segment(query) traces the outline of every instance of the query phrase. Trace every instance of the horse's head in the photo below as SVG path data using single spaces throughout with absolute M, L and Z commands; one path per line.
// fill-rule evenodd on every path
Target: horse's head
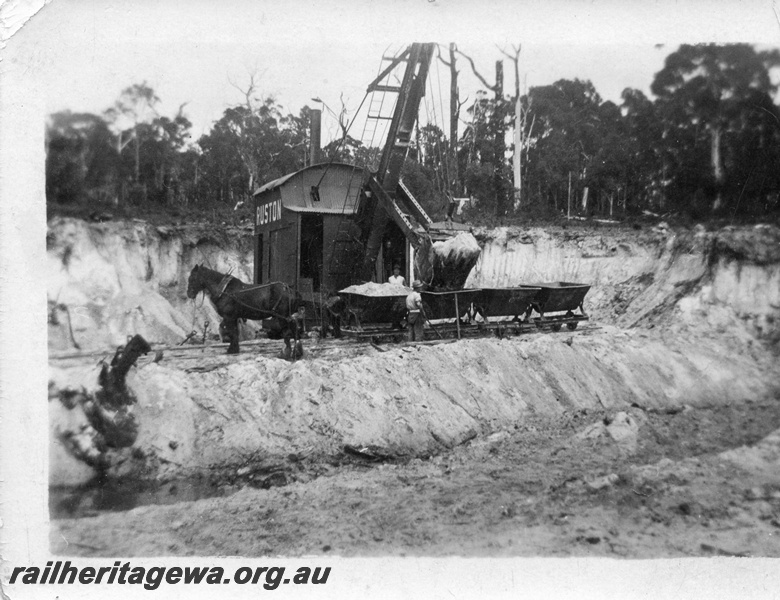
M 194 300 L 198 293 L 204 289 L 204 285 L 199 273 L 200 265 L 195 265 L 191 271 L 188 280 L 187 297 Z

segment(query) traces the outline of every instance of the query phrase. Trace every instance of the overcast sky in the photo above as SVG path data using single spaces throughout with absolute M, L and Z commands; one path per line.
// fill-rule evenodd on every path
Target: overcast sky
M 243 100 L 228 80 L 245 87 L 250 72 L 258 73 L 260 94 L 273 94 L 286 112 L 297 113 L 304 104 L 316 106 L 311 97 L 320 97 L 335 110 L 342 92 L 348 108 L 356 110 L 387 49 L 395 51 L 411 41 L 456 42 L 461 50 L 473 56 L 482 75 L 492 81 L 495 61 L 502 58 L 497 45 L 511 51 L 511 45 L 522 44 L 521 75 L 529 87 L 548 84 L 560 78 L 590 79 L 603 98 L 619 102 L 621 90 L 629 86 L 646 91 L 664 59 L 680 42 L 741 41 L 775 44 L 780 40 L 778 18 L 770 0 L 655 1 L 604 1 L 432 0 L 327 0 L 323 1 L 209 0 L 53 0 L 10 43 L 28 44 L 32 53 L 41 53 L 40 74 L 45 79 L 46 109 L 50 112 L 66 109 L 99 113 L 109 107 L 127 85 L 147 81 L 162 100 L 160 113 L 172 117 L 183 102 L 196 140 L 229 107 Z M 446 106 L 449 76 L 445 66 L 434 64 L 430 78 L 435 96 L 441 91 Z M 461 64 L 461 95 L 472 99 L 480 85 L 464 60 Z M 325 113 L 325 140 L 336 134 L 336 122 Z M 514 86 L 511 61 L 505 60 L 505 91 Z

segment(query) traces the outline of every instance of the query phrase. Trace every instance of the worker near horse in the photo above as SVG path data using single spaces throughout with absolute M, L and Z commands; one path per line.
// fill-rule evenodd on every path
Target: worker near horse
M 293 359 L 303 358 L 303 343 L 301 339 L 305 334 L 306 330 L 305 320 L 306 318 L 306 310 L 304 305 L 300 305 L 297 311 L 292 315 L 291 319 L 293 322 L 293 329 L 296 334 L 295 337 L 297 339 L 292 354 Z
M 406 298 L 406 307 L 408 311 L 407 324 L 408 322 L 408 341 L 424 341 L 424 327 L 425 317 L 423 308 L 421 292 L 423 285 L 421 281 L 415 280 L 413 283 L 413 290 Z
M 401 270 L 399 265 L 395 265 L 393 268 L 393 275 L 389 276 L 388 283 L 401 286 L 406 286 L 405 278 L 401 274 Z
M 341 338 L 341 331 L 342 317 L 347 315 L 347 306 L 346 302 L 341 296 L 335 295 L 331 295 L 326 301 L 323 306 L 323 322 L 320 337 L 326 339 L 328 332 L 332 331 L 334 338 Z

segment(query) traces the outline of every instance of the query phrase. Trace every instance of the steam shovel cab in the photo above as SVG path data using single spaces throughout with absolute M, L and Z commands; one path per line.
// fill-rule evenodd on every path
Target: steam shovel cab
M 307 307 L 307 316 L 310 320 L 319 314 L 319 305 L 331 294 L 364 279 L 365 239 L 372 226 L 371 219 L 375 202 L 369 187 L 370 174 L 366 169 L 343 163 L 324 163 L 314 165 L 265 184 L 255 192 L 254 283 L 259 284 L 282 280 L 300 293 Z M 396 223 L 390 222 L 385 228 L 372 279 L 382 282 L 387 280 L 394 264 L 405 264 L 407 281 L 411 279 L 411 244 Z
M 435 45 L 414 43 L 397 56 L 387 59 L 391 62 L 368 87 L 368 93 L 393 94 L 396 98 L 391 114 L 369 112 L 367 119 L 375 124 L 384 119 L 389 123 L 387 138 L 376 173 L 369 173 L 366 169 L 343 163 L 319 163 L 319 117 L 312 125 L 312 155 L 311 166 L 266 184 L 255 192 L 255 284 L 281 280 L 299 292 L 307 305 L 308 318 L 320 316 L 319 308 L 328 294 L 364 281 L 386 281 L 394 263 L 405 265 L 407 282 L 414 278 L 412 247 L 419 245 L 419 237 L 431 222 L 429 217 L 400 181 L 401 168 L 407 154 Z M 320 113 L 313 111 L 313 119 Z

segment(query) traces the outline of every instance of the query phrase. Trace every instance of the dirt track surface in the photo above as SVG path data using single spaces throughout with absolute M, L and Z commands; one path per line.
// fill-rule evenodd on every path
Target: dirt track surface
M 685 408 L 681 411 L 651 412 L 635 409 L 611 418 L 605 413 L 569 413 L 563 419 L 530 418 L 520 427 L 468 442 L 450 452 L 429 459 L 384 463 L 358 460 L 319 466 L 320 477 L 266 490 L 247 486 L 233 496 L 165 506 L 151 506 L 89 518 L 57 521 L 52 529 L 52 549 L 60 554 L 94 556 L 209 555 L 474 556 L 607 556 L 641 558 L 727 555 L 731 556 L 780 557 L 780 398 L 731 406 Z

